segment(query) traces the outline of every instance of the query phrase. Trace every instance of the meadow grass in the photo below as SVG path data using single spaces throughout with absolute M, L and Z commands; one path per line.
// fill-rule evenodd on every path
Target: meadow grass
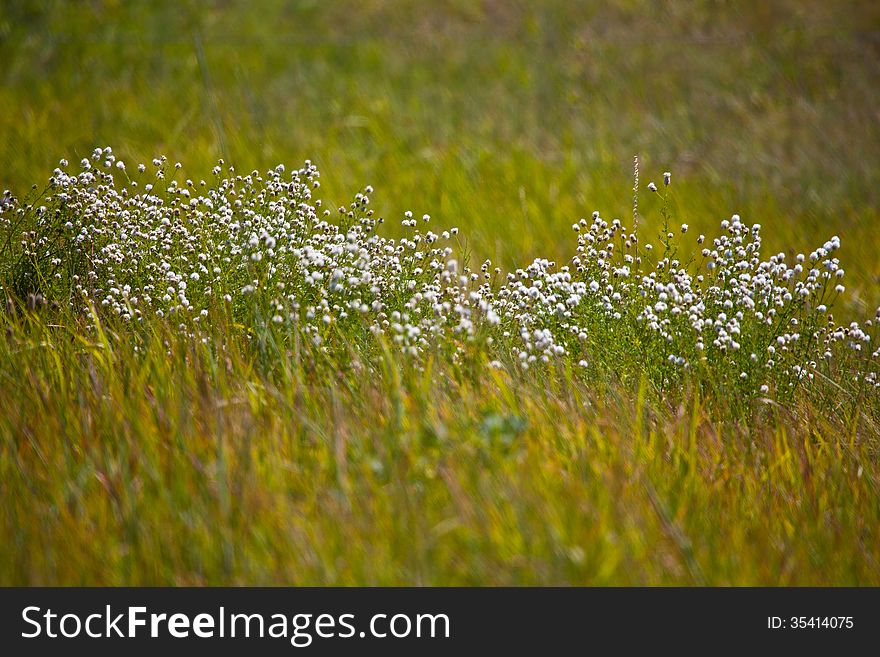
M 1 356 L 5 379 L 0 398 L 2 444 L 2 580 L 4 584 L 873 584 L 878 582 L 877 430 L 836 425 L 814 406 L 763 406 L 747 422 L 714 417 L 696 395 L 673 408 L 651 405 L 645 386 L 628 395 L 618 387 L 589 388 L 561 370 L 542 381 L 516 379 L 498 372 L 475 379 L 421 375 L 387 357 L 382 375 L 317 382 L 304 375 L 300 360 L 290 356 L 271 380 L 254 376 L 252 359 L 233 349 L 219 359 L 212 347 L 157 334 L 137 353 L 108 334 L 93 343 L 35 320 L 18 329 L 35 333 L 25 356 L 5 343 Z M 163 337 L 175 345 L 168 358 Z
M 631 329 L 627 342 L 615 341 L 607 326 L 634 327 L 591 310 L 579 316 L 590 334 L 588 374 L 572 350 L 544 365 L 518 368 L 514 340 L 495 334 L 501 368 L 487 347 L 437 339 L 414 359 L 390 339 L 351 327 L 325 352 L 295 331 L 278 341 L 239 300 L 196 330 L 151 317 L 137 329 L 71 294 L 74 285 L 16 289 L 8 284 L 22 253 L 3 247 L 2 285 L 13 299 L 0 341 L 0 584 L 880 584 L 879 403 L 874 388 L 852 382 L 861 365 L 850 360 L 817 372 L 816 382 L 787 396 L 738 385 L 718 355 L 705 367 L 680 376 L 655 361 L 646 334 Z M 449 3 L 272 3 L 203 7 L 195 3 L 12 3 L 0 19 L 4 84 L 0 90 L 0 183 L 24 200 L 62 157 L 89 158 L 96 143 L 112 143 L 129 168 L 164 151 L 198 180 L 222 157 L 242 171 L 310 157 L 323 169 L 321 195 L 334 210 L 370 182 L 378 188 L 370 206 L 389 219 L 431 213 L 431 226 L 463 228 L 455 254 L 469 253 L 474 272 L 486 256 L 510 272 L 540 256 L 568 264 L 578 240 L 571 225 L 594 210 L 632 224 L 632 154 L 641 155 L 640 229 L 655 243 L 668 210 L 684 259 L 699 256 L 696 234 L 716 235 L 719 220 L 738 211 L 749 224 L 761 222 L 766 252 L 795 257 L 840 234 L 847 286 L 834 311 L 845 322 L 872 317 L 878 296 L 878 159 L 876 10 L 871 3 L 688 4 L 676 9 L 624 2 L 603 9 L 575 3 Z M 673 170 L 667 201 L 645 189 Z M 378 231 L 397 238 L 412 234 L 395 219 Z

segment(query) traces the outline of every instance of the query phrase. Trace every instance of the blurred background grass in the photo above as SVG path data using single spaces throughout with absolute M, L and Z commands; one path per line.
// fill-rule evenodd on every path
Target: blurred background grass
M 324 200 L 341 205 L 367 183 L 377 186 L 377 207 L 388 218 L 409 210 L 432 213 L 443 225 L 460 225 L 478 256 L 491 256 L 505 265 L 522 264 L 539 255 L 560 259 L 572 253 L 571 222 L 597 208 L 610 217 L 631 217 L 632 157 L 641 156 L 643 186 L 669 168 L 674 174 L 677 218 L 708 234 L 733 211 L 765 225 L 770 248 L 788 251 L 810 249 L 837 232 L 844 240 L 844 261 L 861 261 L 849 282 L 856 306 L 875 304 L 880 261 L 876 227 L 880 200 L 880 4 L 871 1 L 609 2 L 465 0 L 198 2 L 4 0 L 0 20 L 0 185 L 21 192 L 46 177 L 61 156 L 86 155 L 94 145 L 110 144 L 126 159 L 141 161 L 162 153 L 184 162 L 191 177 L 202 176 L 222 155 L 242 171 L 311 158 L 324 171 Z M 654 199 L 642 197 L 642 210 L 649 215 Z

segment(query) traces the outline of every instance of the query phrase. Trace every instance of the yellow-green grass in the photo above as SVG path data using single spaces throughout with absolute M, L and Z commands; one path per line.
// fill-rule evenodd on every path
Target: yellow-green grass
M 161 326 L 136 354 L 125 334 L 97 336 L 77 324 L 5 318 L 0 352 L 0 584 L 880 584 L 880 437 L 876 399 L 800 400 L 787 407 L 763 402 L 743 417 L 685 390 L 668 399 L 635 379 L 587 389 L 564 370 L 533 378 L 485 372 L 465 377 L 441 361 L 417 376 L 387 355 L 383 376 L 370 379 L 313 368 L 300 353 L 280 353 L 270 374 L 233 332 L 219 327 L 212 347 L 173 342 Z M 872 2 L 687 3 L 449 2 L 286 3 L 8 2 L 0 16 L 0 185 L 23 194 L 64 156 L 74 161 L 107 142 L 131 164 L 163 152 L 205 172 L 222 156 L 242 170 L 311 158 L 323 169 L 323 199 L 338 205 L 368 182 L 377 187 L 374 208 L 394 220 L 406 209 L 431 213 L 437 225 L 462 227 L 476 256 L 521 265 L 538 255 L 564 260 L 573 253 L 572 222 L 598 208 L 608 217 L 632 215 L 632 156 L 640 155 L 642 185 L 672 170 L 675 218 L 708 235 L 731 212 L 764 225 L 768 248 L 795 254 L 840 234 L 848 288 L 842 312 L 861 319 L 880 301 L 880 157 L 878 11 Z M 639 209 L 649 223 L 656 214 L 657 199 L 642 193 Z
M 587 390 L 562 369 L 542 381 L 488 373 L 478 378 L 454 377 L 439 363 L 417 375 L 386 355 L 381 376 L 371 380 L 341 372 L 334 380 L 315 381 L 303 356 L 279 355 L 281 373 L 269 379 L 254 376 L 251 360 L 220 337 L 200 348 L 157 331 L 137 352 L 108 333 L 90 341 L 38 322 L 24 322 L 0 351 L 4 380 L 0 392 L 0 532 L 0 584 L 879 584 L 880 519 L 876 425 L 856 423 L 848 427 L 828 421 L 810 406 L 760 408 L 748 423 L 714 418 L 698 398 L 659 410 L 647 390 Z
M 386 217 L 398 217 L 406 209 L 430 213 L 441 223 L 462 225 L 478 253 L 518 266 L 537 256 L 568 257 L 570 223 L 598 208 L 609 217 L 631 214 L 632 156 L 641 155 L 643 185 L 666 169 L 674 173 L 684 221 L 703 233 L 734 212 L 773 229 L 772 248 L 804 251 L 839 232 L 850 257 L 863 263 L 850 282 L 851 291 L 869 306 L 878 302 L 877 214 L 880 197 L 880 159 L 878 9 L 873 2 L 641 3 L 413 1 L 303 2 L 31 2 L 10 2 L 0 17 L 0 163 L 0 186 L 21 191 L 44 178 L 61 157 L 87 156 L 95 145 L 109 144 L 129 162 L 144 161 L 160 153 L 182 160 L 191 171 L 208 171 L 221 155 L 242 171 L 311 158 L 325 174 L 324 199 L 343 203 L 368 182 L 381 191 L 376 201 Z

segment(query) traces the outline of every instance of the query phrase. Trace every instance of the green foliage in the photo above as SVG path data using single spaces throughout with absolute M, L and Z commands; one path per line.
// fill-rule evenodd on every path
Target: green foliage
M 563 375 L 540 382 L 489 370 L 477 380 L 420 374 L 389 353 L 383 372 L 367 378 L 339 367 L 334 378 L 311 375 L 301 355 L 288 351 L 273 379 L 256 375 L 253 353 L 220 333 L 203 345 L 159 329 L 137 345 L 108 331 L 84 340 L 80 326 L 50 326 L 34 317 L 19 321 L 0 344 L 0 531 L 0 582 L 15 584 L 878 584 L 877 427 L 863 415 L 844 427 L 810 404 L 764 405 L 749 422 L 713 417 L 696 394 L 686 404 L 671 408 L 619 388 L 597 391 Z
M 0 584 L 854 584 L 880 585 L 880 403 L 875 389 L 877 330 L 866 323 L 880 299 L 878 61 L 875 2 L 712 3 L 434 2 L 56 2 L 8 2 L 0 14 L 0 183 L 19 200 L 2 204 L 0 347 Z M 310 158 L 323 170 L 321 193 L 343 233 L 373 221 L 352 197 L 372 182 L 375 215 L 432 214 L 431 229 L 462 227 L 461 238 L 448 240 L 460 267 L 481 276 L 480 263 L 491 257 L 486 284 L 493 294 L 553 278 L 564 265 L 584 285 L 611 273 L 596 254 L 571 263 L 594 208 L 632 228 L 632 155 L 641 156 L 638 245 L 628 252 L 621 231 L 610 236 L 616 258 L 630 252 L 665 285 L 687 272 L 714 322 L 733 283 L 723 256 L 704 257 L 721 219 L 739 211 L 746 227 L 761 222 L 764 257 L 781 252 L 787 264 L 838 234 L 848 289 L 834 294 L 836 279 L 787 304 L 777 326 L 746 315 L 724 350 L 707 338 L 702 351 L 686 314 L 652 326 L 637 278 L 621 291 L 620 319 L 587 293 L 566 319 L 539 303 L 528 307 L 530 330 L 550 330 L 553 344 L 529 350 L 520 339 L 521 318 L 499 307 L 499 325 L 478 323 L 468 340 L 448 327 L 425 343 L 394 340 L 411 279 L 428 286 L 433 279 L 406 260 L 378 296 L 387 304 L 387 334 L 371 330 L 372 314 L 321 323 L 319 342 L 307 330 L 307 306 L 343 298 L 292 265 L 283 273 L 300 308 L 288 307 L 277 324 L 266 259 L 222 270 L 214 291 L 188 277 L 186 319 L 165 315 L 178 297 L 145 308 L 141 322 L 121 291 L 102 305 L 113 287 L 150 285 L 161 260 L 149 243 L 95 269 L 94 252 L 73 242 L 65 224 L 92 225 L 44 179 L 60 157 L 90 158 L 95 143 L 111 143 L 128 166 L 116 185 L 156 183 L 154 169 L 140 178 L 133 165 L 165 152 L 195 176 L 223 158 L 239 171 Z M 191 221 L 169 165 L 156 194 L 185 217 L 186 232 L 172 241 L 174 266 L 193 261 L 187 243 L 220 260 L 227 242 L 221 226 Z M 673 185 L 652 195 L 645 172 L 674 171 Z M 392 221 L 376 230 L 385 238 L 414 240 L 414 230 Z M 787 348 L 776 375 L 761 376 L 779 336 Z M 556 261 L 512 282 L 503 279 L 537 257 Z M 120 241 L 115 227 L 91 243 L 99 251 Z M 565 350 L 544 364 L 539 356 L 552 345 Z M 818 308 L 836 301 L 834 324 Z M 256 278 L 254 297 L 240 294 Z

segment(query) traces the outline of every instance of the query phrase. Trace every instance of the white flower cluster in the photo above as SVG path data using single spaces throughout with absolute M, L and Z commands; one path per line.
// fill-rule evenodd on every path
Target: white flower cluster
M 335 217 L 313 196 L 320 174 L 312 163 L 288 173 L 283 166 L 242 176 L 220 161 L 210 182 L 175 179 L 181 167 L 157 157 L 150 173 L 140 164 L 133 180 L 110 148 L 98 149 L 72 174 L 63 160 L 38 203 L 21 204 L 7 192 L 0 206 L 0 226 L 7 245 L 0 255 L 0 284 L 19 299 L 29 294 L 85 308 L 91 305 L 128 323 L 160 317 L 193 334 L 216 313 L 225 313 L 245 329 L 304 335 L 320 349 L 361 344 L 371 334 L 384 336 L 414 358 L 439 349 L 454 361 L 478 351 L 492 367 L 510 366 L 524 370 L 554 361 L 575 364 L 582 371 L 636 367 L 664 385 L 690 371 L 710 372 L 719 383 L 762 394 L 789 390 L 819 373 L 846 372 L 872 387 L 880 387 L 875 319 L 861 324 L 835 325 L 828 310 L 844 289 L 836 236 L 808 255 L 761 257 L 761 225 L 747 226 L 737 215 L 721 223 L 722 234 L 707 244 L 703 234 L 696 238 L 696 254 L 680 260 L 673 233 L 664 228 L 658 253 L 618 220 L 608 222 L 597 213 L 575 224 L 577 254 L 564 266 L 541 258 L 503 278 L 487 259 L 477 271 L 458 261 L 451 243 L 458 230 L 424 233 L 410 211 L 401 222 L 408 235 L 398 240 L 378 236 L 368 187 Z
M 813 378 L 821 361 L 831 361 L 839 346 L 872 359 L 858 368 L 868 382 L 876 384 L 880 345 L 872 345 L 871 334 L 878 319 L 836 327 L 827 309 L 845 289 L 840 282 L 845 273 L 834 254 L 841 244 L 836 236 L 808 255 L 799 254 L 790 265 L 782 253 L 761 259 L 761 225 L 746 226 L 737 214 L 721 223 L 723 233 L 696 257 L 683 262 L 676 258 L 677 247 L 668 243 L 658 260 L 650 261 L 653 249 L 649 243 L 640 249 L 638 236 L 616 220 L 609 223 L 594 212 L 592 222 L 583 219 L 572 227 L 578 234 L 578 248 L 570 266 L 555 267 L 554 263 L 539 259 L 526 269 L 515 271 L 494 298 L 494 311 L 511 322 L 504 336 L 518 335 L 521 340 L 516 356 L 523 366 L 567 354 L 582 366 L 607 359 L 613 343 L 624 343 L 631 357 L 623 363 L 632 367 L 632 356 L 649 370 L 662 372 L 664 378 L 675 376 L 674 370 L 706 369 L 766 394 L 772 386 L 793 388 L 802 377 Z M 701 234 L 696 245 L 706 242 Z M 671 240 L 672 232 L 660 237 Z
M 457 230 L 422 233 L 409 211 L 403 225 L 413 229 L 410 236 L 396 241 L 376 235 L 369 186 L 346 208 L 339 208 L 340 222 L 330 222 L 330 214 L 311 194 L 319 185 L 319 171 L 310 163 L 285 175 L 283 164 L 263 174 L 236 175 L 230 166 L 222 179 L 222 161 L 214 170 L 213 183 L 174 180 L 164 157 L 154 159 L 155 181 L 143 185 L 129 178 L 121 186 L 111 169 L 126 170 L 109 148 L 95 150 L 76 175 L 65 171 L 66 161 L 54 171 L 44 206 L 5 204 L 0 225 L 9 232 L 17 229 L 30 213 L 35 219 L 32 228 L 18 236 L 24 269 L 12 273 L 22 291 L 38 288 L 41 295 L 95 305 L 125 321 L 142 321 L 148 317 L 171 318 L 187 331 L 219 309 L 231 311 L 237 320 L 257 326 L 281 325 L 299 328 L 316 344 L 341 331 L 367 328 L 375 334 L 385 334 L 414 356 L 448 335 L 451 341 L 473 338 L 477 316 L 498 321 L 469 285 L 476 275 L 459 267 L 448 244 Z

